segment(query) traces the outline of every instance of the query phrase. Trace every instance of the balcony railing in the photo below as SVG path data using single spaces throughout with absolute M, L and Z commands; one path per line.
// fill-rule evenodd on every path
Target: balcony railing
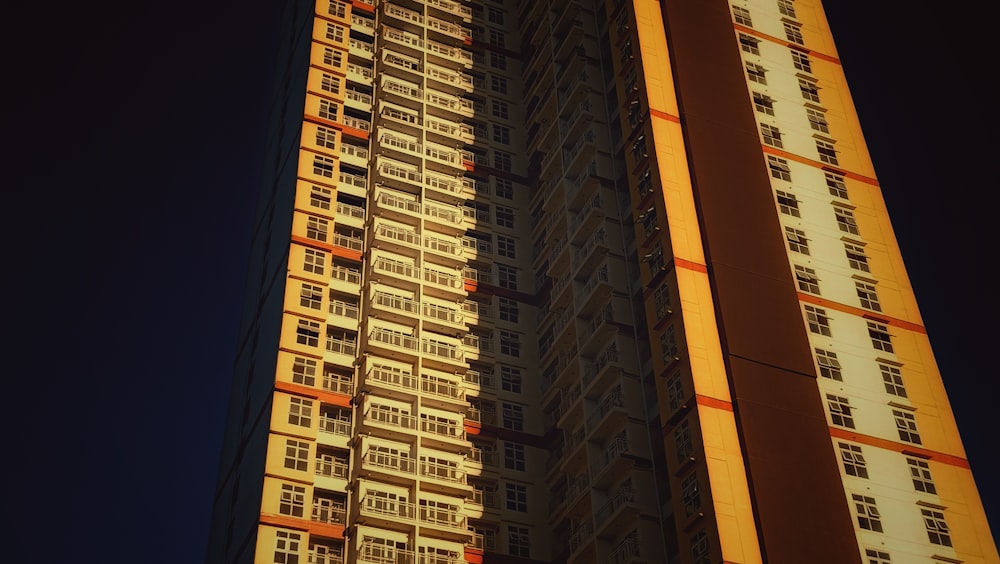
M 632 531 L 614 548 L 609 556 L 609 564 L 625 564 L 640 556 L 640 545 L 637 531 Z
M 356 320 L 359 316 L 359 309 L 358 305 L 338 300 L 335 300 L 330 302 L 329 312 L 334 315 Z
M 416 504 L 378 495 L 373 495 L 370 490 L 362 498 L 360 502 L 362 514 L 393 517 L 413 520 L 416 516 Z
M 341 266 L 334 266 L 331 270 L 331 274 L 332 278 L 338 280 L 354 284 L 359 284 L 361 281 L 361 273 L 357 270 L 356 270 Z
M 421 456 L 420 465 L 420 475 L 440 480 L 462 484 L 466 484 L 466 472 L 458 467 L 458 463 L 450 464 L 446 464 L 438 462 L 433 462 Z
M 319 419 L 319 430 L 339 436 L 351 436 L 351 421 L 337 418 L 333 418 L 325 416 L 321 416 Z
M 368 449 L 362 457 L 362 464 L 364 465 L 387 469 L 408 474 L 415 474 L 416 461 L 407 455 L 399 453 L 391 453 L 372 449 Z
M 365 414 L 365 420 L 412 430 L 416 430 L 418 418 L 408 413 L 375 404 L 371 406 Z
M 417 315 L 419 311 L 419 302 L 412 299 L 380 291 L 376 291 L 373 296 L 372 301 L 373 304 L 379 306 L 404 312 L 411 314 Z
M 411 372 L 396 370 L 376 365 L 371 368 L 366 374 L 366 378 L 374 382 L 394 387 L 412 390 L 417 390 L 417 379 Z
M 347 355 L 352 357 L 356 354 L 357 348 L 356 342 L 352 340 L 344 340 L 329 336 L 326 341 L 326 350 L 330 352 Z
M 318 498 L 313 502 L 312 515 L 312 520 L 314 521 L 332 524 L 346 524 L 346 506 L 345 502 L 326 498 Z
M 414 351 L 419 349 L 419 341 L 416 337 L 381 328 L 375 327 L 371 332 L 369 336 L 370 341 L 389 345 Z
M 425 393 L 451 399 L 461 400 L 465 400 L 465 391 L 463 386 L 445 379 L 429 376 L 425 374 L 421 378 L 421 391 Z
M 451 421 L 443 421 L 427 419 L 421 419 L 421 431 L 447 437 L 452 439 L 465 440 L 465 431 L 463 426 L 459 423 Z
M 349 477 L 349 465 L 347 460 L 327 454 L 324 454 L 317 457 L 315 474 L 319 476 L 346 479 Z
M 353 389 L 354 385 L 353 380 L 350 376 L 346 376 L 334 373 L 328 373 L 323 375 L 322 382 L 323 389 L 333 392 L 349 395 L 353 395 Z

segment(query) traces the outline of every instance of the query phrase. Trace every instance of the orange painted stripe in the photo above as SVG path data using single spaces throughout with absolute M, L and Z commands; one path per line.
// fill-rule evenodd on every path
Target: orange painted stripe
M 699 272 L 703 273 L 707 273 L 707 266 L 703 264 L 698 263 L 684 259 L 676 257 L 674 257 L 672 261 L 675 267 Z
M 651 108 L 649 110 L 650 115 L 666 120 L 671 121 L 676 123 L 680 123 L 679 117 Z
M 805 157 L 765 145 L 762 145 L 763 151 L 768 154 L 772 154 L 776 156 L 818 168 L 835 172 L 849 178 L 878 187 L 879 183 L 876 179 L 851 172 L 817 161 L 805 158 Z
M 358 0 L 352 0 L 352 9 L 357 10 L 368 11 L 366 12 L 374 13 L 375 7 L 371 5 L 361 2 Z
M 768 35 L 734 22 L 734 27 L 741 32 L 750 35 L 800 51 L 807 53 L 819 59 L 825 60 L 837 64 L 841 64 L 839 59 L 830 55 L 809 49 L 799 44 L 787 41 L 787 40 Z
M 919 324 L 908 321 L 886 316 L 857 307 L 851 306 L 809 294 L 799 292 L 798 295 L 800 301 L 822 306 L 826 308 L 862 317 L 911 331 L 926 334 L 926 328 Z
M 279 515 L 264 513 L 260 513 L 260 523 L 280 527 L 307 531 L 312 534 L 330 538 L 343 539 L 345 527 L 340 525 L 316 522 Z
M 483 550 L 466 547 L 464 550 L 464 555 L 465 561 L 471 564 L 482 564 L 484 561 Z
M 362 258 L 362 253 L 358 251 L 354 251 L 340 247 L 334 246 L 331 245 L 331 251 L 334 255 L 351 260 L 357 262 L 361 262 Z
M 922 457 L 965 469 L 970 469 L 969 461 L 964 458 L 923 448 L 862 434 L 831 426 L 829 430 L 832 437 L 846 440 L 900 453 L 910 452 Z
M 351 408 L 351 397 L 347 395 L 319 389 L 295 383 L 275 380 L 275 389 L 284 392 L 314 398 L 323 402 L 347 408 Z
M 334 248 L 331 244 L 310 239 L 294 234 L 291 237 L 291 241 L 302 245 L 330 252 L 332 252 Z
M 707 396 L 696 394 L 696 404 L 703 406 L 733 412 L 732 402 Z

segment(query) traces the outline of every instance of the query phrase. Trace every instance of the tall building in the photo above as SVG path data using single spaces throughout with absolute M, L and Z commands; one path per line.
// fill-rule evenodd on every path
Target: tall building
M 996 563 L 1000 561 L 898 249 L 820 0 L 483 0 L 295 0 L 287 4 L 241 336 L 207 560 L 212 563 L 373 564 L 489 562 L 646 563 Z

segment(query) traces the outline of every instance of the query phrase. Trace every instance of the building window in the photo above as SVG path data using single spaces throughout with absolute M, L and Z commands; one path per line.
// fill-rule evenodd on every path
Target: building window
M 785 227 L 786 240 L 787 240 L 791 251 L 800 253 L 806 255 L 810 255 L 808 244 L 808 240 L 805 236 L 805 232 L 791 227 Z
M 522 377 L 520 369 L 508 366 L 500 366 L 501 384 L 501 389 L 508 392 L 520 394 L 522 390 Z M 501 297 L 501 302 L 504 300 Z
M 498 100 L 492 100 L 491 107 L 492 115 L 499 118 L 504 119 L 509 119 L 509 105 L 505 102 Z
M 512 300 L 501 297 L 499 299 L 499 316 L 501 320 L 515 323 L 519 323 L 519 305 L 516 300 Z
M 304 253 L 303 270 L 320 276 L 324 275 L 325 269 L 325 254 L 319 251 L 312 249 L 305 249 Z
M 827 401 L 833 425 L 854 429 L 855 425 L 852 414 L 852 409 L 849 403 L 849 399 L 845 397 L 832 394 L 826 394 Z
M 490 65 L 494 68 L 501 70 L 507 70 L 507 60 L 505 55 L 496 51 L 490 51 Z
M 796 17 L 796 15 L 793 0 L 778 0 L 777 4 L 780 14 L 790 17 Z
M 516 243 L 514 238 L 501 235 L 497 235 L 497 253 L 501 256 L 512 258 L 516 258 Z
M 662 245 L 658 242 L 649 254 L 644 256 L 643 260 L 647 262 L 648 264 L 651 276 L 655 276 L 660 271 L 664 270 L 664 263 Z
M 807 117 L 812 129 L 818 131 L 825 133 L 829 133 L 829 126 L 827 120 L 826 120 L 824 111 L 822 111 L 810 108 L 806 108 Z
M 857 295 L 859 296 L 860 305 L 864 308 L 874 311 L 881 311 L 881 307 L 878 298 L 875 285 L 867 282 L 855 281 Z
M 299 555 L 301 543 L 301 534 L 283 530 L 277 530 L 275 543 L 274 560 L 275 564 L 299 564 L 300 560 Z
M 521 527 L 512 525 L 507 525 L 508 535 L 508 550 L 509 554 L 516 557 L 530 558 L 530 544 L 529 529 L 525 527 Z
M 736 23 L 750 27 L 752 26 L 752 21 L 750 13 L 747 9 L 740 7 L 736 6 L 732 6 L 733 10 L 734 19 Z
M 804 44 L 804 39 L 801 30 L 801 25 L 796 23 L 785 21 L 783 25 L 786 37 L 790 42 L 802 45 Z
M 848 195 L 846 184 L 843 176 L 829 172 L 825 172 L 826 183 L 828 187 L 830 194 L 836 197 L 847 199 Z
M 787 160 L 772 155 L 768 155 L 767 157 L 769 169 L 772 177 L 787 181 L 791 181 L 790 167 L 788 165 Z
M 322 209 L 327 210 L 331 209 L 332 191 L 327 188 L 313 185 L 311 188 L 310 197 L 310 205 Z
M 303 283 L 300 292 L 300 306 L 312 309 L 318 310 L 322 309 L 323 287 L 311 284 Z
M 783 147 L 780 130 L 776 127 L 768 124 L 760 124 L 762 134 L 764 143 L 777 148 L 781 148 Z
M 871 272 L 868 263 L 868 259 L 865 253 L 863 246 L 857 244 L 845 243 L 845 252 L 849 262 L 850 267 L 855 270 L 866 272 Z
M 880 372 L 881 372 L 886 392 L 891 395 L 907 398 L 907 395 L 899 367 L 883 363 L 879 363 Z
M 333 178 L 333 175 L 335 167 L 335 161 L 333 158 L 321 155 L 314 155 L 313 164 L 313 173 L 317 175 L 329 178 Z
M 497 264 L 498 272 L 498 283 L 501 288 L 513 289 L 517 290 L 517 271 L 515 268 L 504 265 Z
M 493 141 L 499 143 L 507 145 L 511 144 L 510 143 L 510 128 L 502 125 L 493 124 Z
M 781 213 L 795 217 L 800 217 L 798 202 L 795 195 L 790 193 L 779 190 L 777 190 L 777 202 Z
M 489 44 L 495 46 L 501 47 L 501 48 L 505 46 L 505 34 L 499 30 L 489 29 Z
M 526 468 L 525 457 L 525 447 L 521 444 L 510 442 L 504 442 L 504 459 L 506 468 L 524 472 Z
M 304 487 L 287 484 L 282 484 L 279 503 L 279 513 L 282 514 L 300 518 L 304 516 L 305 500 L 306 491 Z
M 667 384 L 668 405 L 671 412 L 674 412 L 682 406 L 685 399 L 684 389 L 682 380 L 680 374 L 676 374 L 668 379 Z
M 835 148 L 833 144 L 829 142 L 820 140 L 816 140 L 816 145 L 820 160 L 823 162 L 834 165 L 838 165 L 839 164 Z
M 502 94 L 507 94 L 508 90 L 508 80 L 501 76 L 495 75 L 491 75 L 491 89 L 495 92 Z
M 343 42 L 345 34 L 345 27 L 337 25 L 331 23 L 327 23 L 326 30 L 326 39 L 336 42 Z
M 773 116 L 774 114 L 774 100 L 768 96 L 757 92 L 753 92 L 753 100 L 756 111 Z
M 845 472 L 848 475 L 867 479 L 869 476 L 866 465 L 866 462 L 863 456 L 861 446 L 840 442 L 838 445 Z
M 912 413 L 896 409 L 892 410 L 900 440 L 914 444 L 922 444 L 916 425 L 915 417 Z
M 840 231 L 856 235 L 860 235 L 858 226 L 852 211 L 848 209 L 838 206 L 834 206 L 835 218 Z
M 819 103 L 820 101 L 819 92 L 819 88 L 815 82 L 803 78 L 799 78 L 798 82 L 799 84 L 800 92 L 803 98 L 812 102 Z
M 299 319 L 296 331 L 296 343 L 312 347 L 317 347 L 319 339 L 320 327 L 319 323 L 314 321 Z
M 340 78 L 324 73 L 321 79 L 321 89 L 332 94 L 339 94 L 341 91 L 341 82 Z
M 510 153 L 494 149 L 493 152 L 494 157 L 493 160 L 495 168 L 502 171 L 509 172 L 512 170 L 512 157 Z
M 501 227 L 514 228 L 514 210 L 511 208 L 497 205 L 495 209 L 496 220 L 496 224 Z
M 945 520 L 943 512 L 927 509 L 921 509 L 921 513 L 923 517 L 928 536 L 931 543 L 938 545 L 952 547 L 952 542 L 950 535 L 950 530 Z
M 524 416 L 522 406 L 506 402 L 502 402 L 502 422 L 504 428 L 517 431 L 523 431 Z
M 674 431 L 673 435 L 676 454 L 678 465 L 688 460 L 694 451 L 689 422 L 685 419 Z
M 806 292 L 819 295 L 820 291 L 818 283 L 819 281 L 814 269 L 798 265 L 795 265 L 794 268 L 797 284 L 800 290 Z
M 686 516 L 690 516 L 697 512 L 700 508 L 700 495 L 698 478 L 696 473 L 693 473 L 682 481 L 681 485 L 682 495 L 681 495 L 686 514 Z
M 864 529 L 879 532 L 883 531 L 879 515 L 874 498 L 857 494 L 852 494 L 857 518 L 860 527 Z
M 875 349 L 890 353 L 893 353 L 893 347 L 891 343 L 891 338 L 886 325 L 876 322 L 868 321 L 867 325 L 870 338 Z
M 843 381 L 841 369 L 841 365 L 835 352 L 825 350 L 817 348 L 815 350 L 816 358 L 819 369 L 820 376 L 826 378 L 837 381 Z
M 326 100 L 320 100 L 319 105 L 319 110 L 318 115 L 322 118 L 334 121 L 338 120 L 339 107 L 336 103 Z
M 760 65 L 755 63 L 747 62 L 745 66 L 750 81 L 763 85 L 767 85 L 766 76 L 766 69 Z
M 527 498 L 528 500 L 527 487 L 523 485 L 506 482 L 506 508 L 513 511 L 528 512 Z
M 672 299 L 670 293 L 670 286 L 663 282 L 653 293 L 655 310 L 657 319 L 661 319 L 670 313 L 672 313 Z
M 325 65 L 330 67 L 339 68 L 343 65 L 343 51 L 342 51 L 328 47 L 324 47 L 323 61 Z
M 649 156 L 646 143 L 645 135 L 640 135 L 632 145 L 631 152 L 632 157 L 637 161 L 641 160 Z
M 739 36 L 739 41 L 742 51 L 755 55 L 760 55 L 759 46 L 760 40 L 745 34 L 740 33 Z
M 304 441 L 300 441 L 292 439 L 286 439 L 286 449 L 284 459 L 284 467 L 300 471 L 306 471 L 308 468 L 309 454 L 309 443 Z
M 288 424 L 310 428 L 313 406 L 312 401 L 304 398 L 296 397 L 291 397 L 290 402 Z
M 692 559 L 693 564 L 711 564 L 711 560 L 709 555 L 710 550 L 707 533 L 703 530 L 701 530 L 690 539 Z
M 336 133 L 334 130 L 319 126 L 316 132 L 316 145 L 323 148 L 332 149 L 336 149 Z
M 677 359 L 679 351 L 674 325 L 670 324 L 659 338 L 660 343 L 661 359 L 665 365 L 669 365 Z
M 513 200 L 513 184 L 511 180 L 500 178 L 495 178 L 495 193 L 497 197 L 509 200 Z
M 292 382 L 308 386 L 315 386 L 315 379 L 317 364 L 315 360 L 299 357 L 295 357 L 292 368 Z
M 346 3 L 334 0 L 329 3 L 328 9 L 328 13 L 332 16 L 342 18 L 346 17 Z
M 811 61 L 805 53 L 793 50 L 792 55 L 793 65 L 795 69 L 808 73 L 811 73 Z
M 867 564 L 892 564 L 889 553 L 883 551 L 872 549 L 866 549 L 865 554 L 866 554 Z
M 310 239 L 325 242 L 327 242 L 329 225 L 328 221 L 320 218 L 313 217 L 309 217 L 307 221 L 306 232 L 306 237 Z
M 520 338 L 520 334 L 504 330 L 499 330 L 500 342 L 500 353 L 515 357 L 519 357 L 521 348 Z
M 907 460 L 913 485 L 916 491 L 931 494 L 937 494 L 936 489 L 927 461 L 911 458 L 907 458 Z

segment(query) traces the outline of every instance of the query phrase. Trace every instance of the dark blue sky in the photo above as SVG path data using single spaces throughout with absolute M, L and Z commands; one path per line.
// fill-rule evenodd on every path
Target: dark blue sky
M 3 299 L 9 406 L 4 412 L 13 494 L 6 503 L 16 534 L 4 551 L 9 561 L 188 563 L 202 560 L 238 325 L 272 69 L 276 7 L 254 2 L 177 0 L 169 3 L 57 3 L 8 9 L 4 51 L 7 55 L 3 118 L 7 151 L 3 232 L 7 262 Z M 1000 473 L 994 452 L 996 375 L 993 320 L 1000 318 L 996 299 L 972 298 L 990 291 L 998 238 L 993 211 L 998 122 L 988 84 L 999 51 L 989 40 L 997 6 L 933 14 L 912 6 L 899 16 L 888 3 L 841 0 L 827 9 L 902 251 L 994 528 L 1000 528 L 1000 486 L 990 479 Z

